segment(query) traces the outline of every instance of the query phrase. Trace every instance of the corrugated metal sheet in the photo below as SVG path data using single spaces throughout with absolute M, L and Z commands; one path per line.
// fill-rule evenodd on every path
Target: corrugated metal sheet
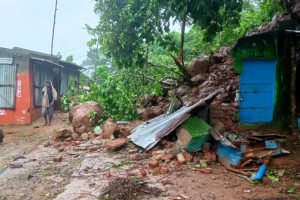
M 132 130 L 132 134 L 128 137 L 132 142 L 141 147 L 148 150 L 155 146 L 163 137 L 167 135 L 173 131 L 181 124 L 192 115 L 189 112 L 198 107 L 203 106 L 207 106 L 206 101 L 214 97 L 219 92 L 218 90 L 213 93 L 192 106 L 188 107 L 184 106 L 175 112 L 168 115 L 167 114 L 161 115 L 142 124 L 138 126 Z
M 16 84 L 16 66 L 12 65 L 2 64 L 0 64 L 0 108 L 14 108 L 15 106 L 15 102 Z
M 11 65 L 13 62 L 13 58 L 12 57 L 10 58 L 0 58 L 0 64 L 6 64 Z

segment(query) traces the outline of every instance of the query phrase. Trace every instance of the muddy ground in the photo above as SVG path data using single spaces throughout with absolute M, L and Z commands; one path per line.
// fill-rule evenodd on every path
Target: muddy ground
M 297 141 L 290 145 L 291 155 L 275 159 L 272 168 L 285 169 L 284 174 L 278 182 L 255 185 L 227 170 L 217 162 L 210 165 L 211 170 L 209 174 L 202 173 L 191 163 L 175 168 L 170 168 L 170 174 L 154 174 L 147 167 L 149 160 L 145 159 L 139 160 L 132 160 L 132 155 L 142 152 L 130 143 L 127 148 L 117 152 L 109 152 L 105 149 L 103 141 L 97 138 L 84 142 L 79 142 L 72 146 L 65 142 L 53 143 L 50 135 L 56 129 L 68 126 L 68 114 L 56 113 L 53 125 L 44 127 L 42 119 L 35 121 L 32 125 L 20 126 L 2 127 L 5 133 L 4 145 L 0 145 L 0 200 L 34 199 L 38 200 L 49 199 L 65 200 L 88 199 L 98 199 L 109 182 L 116 178 L 132 176 L 140 176 L 140 169 L 145 169 L 148 175 L 142 178 L 151 186 L 160 188 L 163 192 L 157 197 L 150 195 L 140 197 L 137 199 L 160 199 L 164 200 L 183 199 L 200 200 L 231 199 L 300 199 L 299 189 L 292 193 L 287 193 L 288 189 L 300 187 L 300 180 L 297 176 L 300 172 L 300 146 Z M 56 163 L 53 159 L 62 154 L 62 161 Z M 96 147 L 92 151 L 90 147 Z

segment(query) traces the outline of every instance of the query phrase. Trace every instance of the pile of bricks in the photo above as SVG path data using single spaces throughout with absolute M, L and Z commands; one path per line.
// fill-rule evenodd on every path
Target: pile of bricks
M 205 77 L 205 81 L 200 83 L 199 85 L 194 85 L 191 93 L 184 96 L 181 98 L 186 102 L 191 101 L 194 103 L 207 96 L 217 90 L 222 90 L 219 94 L 213 101 L 210 105 L 211 115 L 211 125 L 215 127 L 216 125 L 219 131 L 227 131 L 236 132 L 238 125 L 238 112 L 239 104 L 235 101 L 237 92 L 239 91 L 239 76 L 232 67 L 233 61 L 232 57 L 230 55 L 230 48 L 221 48 L 219 52 L 212 54 L 210 58 L 210 63 L 209 72 L 205 74 L 201 74 L 201 76 Z

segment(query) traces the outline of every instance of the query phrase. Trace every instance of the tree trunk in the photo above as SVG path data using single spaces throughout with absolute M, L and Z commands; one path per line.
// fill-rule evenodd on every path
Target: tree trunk
M 183 20 L 181 28 L 181 33 L 180 50 L 180 54 L 178 59 L 175 57 L 171 55 L 175 63 L 184 77 L 184 81 L 190 83 L 191 78 L 188 73 L 184 63 L 184 46 L 185 34 L 185 30 L 187 19 L 187 15 L 186 15 Z
M 185 68 L 184 61 L 184 43 L 185 35 L 186 19 L 186 15 L 185 18 L 183 20 L 181 28 L 181 34 L 180 49 L 180 58 L 182 67 Z

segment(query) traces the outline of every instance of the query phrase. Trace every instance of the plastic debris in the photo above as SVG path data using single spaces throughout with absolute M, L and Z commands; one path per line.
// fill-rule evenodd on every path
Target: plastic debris
M 265 148 L 268 149 L 275 149 L 279 148 L 279 145 L 273 140 L 266 140 L 265 143 Z

